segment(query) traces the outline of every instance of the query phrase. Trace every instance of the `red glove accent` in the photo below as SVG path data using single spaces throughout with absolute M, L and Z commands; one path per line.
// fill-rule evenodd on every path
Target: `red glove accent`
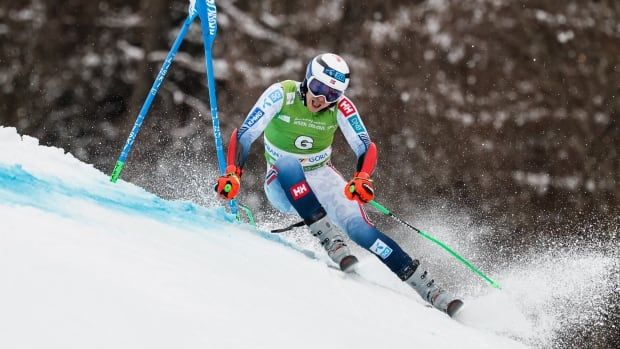
M 242 168 L 235 165 L 228 165 L 225 171 L 226 174 L 229 174 L 234 173 L 237 177 L 241 178 L 242 174 Z
M 230 200 L 234 199 L 237 195 L 240 189 L 240 180 L 242 169 L 234 165 L 229 165 L 226 169 L 226 174 L 218 178 L 218 180 L 215 186 L 215 190 L 220 197 L 225 200 Z
M 344 190 L 345 195 L 349 200 L 353 200 L 357 201 L 361 204 L 368 203 L 374 199 L 374 193 L 373 182 L 370 178 L 369 174 L 365 172 L 358 172 L 354 174 L 354 178 L 347 183 Z

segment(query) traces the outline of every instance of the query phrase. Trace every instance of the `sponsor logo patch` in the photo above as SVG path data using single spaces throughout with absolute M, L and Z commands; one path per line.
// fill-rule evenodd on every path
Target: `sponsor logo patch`
M 310 193 L 310 189 L 306 181 L 304 179 L 303 181 L 298 183 L 294 185 L 290 188 L 290 192 L 294 200 L 296 201 L 304 197 Z
M 327 160 L 331 157 L 331 152 L 327 151 L 322 153 L 310 156 L 310 157 L 300 159 L 302 166 L 309 166 L 318 164 L 322 163 Z
M 295 92 L 289 92 L 291 93 L 287 93 L 286 100 L 286 104 L 288 105 L 293 104 L 293 103 L 295 99 Z
M 279 115 L 279 119 L 285 122 L 290 123 L 290 118 L 291 120 L 290 116 L 286 115 Z
M 357 114 L 347 119 L 349 123 L 356 132 L 358 134 L 365 132 L 365 129 L 361 122 L 361 121 L 358 115 Z
M 245 132 L 257 122 L 265 115 L 265 112 L 261 109 L 257 107 L 249 114 L 239 131 L 239 135 L 241 135 Z
M 274 104 L 282 99 L 283 99 L 283 95 L 282 91 L 278 90 L 276 90 L 269 94 L 269 98 Z
M 355 108 L 350 101 L 346 98 L 342 98 L 338 105 L 338 108 L 345 117 L 348 117 L 356 112 Z
M 379 239 L 377 239 L 374 244 L 370 247 L 370 251 L 371 251 L 378 255 L 383 259 L 385 259 L 389 257 L 393 251 L 389 246 Z
M 266 143 L 265 144 L 265 149 L 266 151 L 272 158 L 277 159 L 281 156 L 281 153 L 277 150 L 273 148 L 273 147 Z
M 341 72 L 331 68 L 325 67 L 324 69 L 324 73 L 332 78 L 337 80 L 341 82 L 345 82 L 346 81 L 346 77 L 344 73 Z
M 329 154 L 325 153 L 321 153 L 321 154 L 316 155 L 308 158 L 307 160 L 310 164 L 319 163 L 324 161 L 329 158 Z

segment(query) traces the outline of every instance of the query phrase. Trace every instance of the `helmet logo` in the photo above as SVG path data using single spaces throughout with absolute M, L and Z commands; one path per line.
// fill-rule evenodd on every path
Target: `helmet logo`
M 327 67 L 325 67 L 323 72 L 328 76 L 343 83 L 346 81 L 346 74 L 343 73 L 331 68 Z

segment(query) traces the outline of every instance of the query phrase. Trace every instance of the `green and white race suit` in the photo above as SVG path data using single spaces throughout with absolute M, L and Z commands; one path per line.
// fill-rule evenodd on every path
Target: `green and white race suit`
M 311 191 L 332 222 L 358 244 L 376 255 L 393 271 L 400 276 L 412 262 L 411 257 L 405 253 L 395 241 L 378 230 L 368 218 L 362 205 L 347 198 L 344 193 L 347 182 L 331 164 L 330 159 L 335 131 L 340 128 L 348 143 L 358 158 L 358 171 L 371 144 L 371 140 L 355 106 L 345 95 L 333 106 L 317 113 L 310 112 L 301 99 L 300 83 L 295 81 L 284 81 L 270 86 L 261 96 L 248 115 L 237 133 L 237 148 L 235 156 L 236 165 L 241 167 L 247 158 L 251 144 L 264 132 L 265 156 L 268 163 L 264 186 L 267 197 L 272 206 L 283 213 L 297 214 L 303 217 L 307 215 L 306 209 L 315 212 L 317 203 L 311 200 L 306 202 L 308 206 L 303 206 L 298 202 L 305 199 L 304 195 Z M 290 165 L 290 158 L 297 158 L 302 166 L 303 175 L 299 178 L 298 167 Z M 284 188 L 281 181 L 285 179 L 299 182 L 294 187 Z

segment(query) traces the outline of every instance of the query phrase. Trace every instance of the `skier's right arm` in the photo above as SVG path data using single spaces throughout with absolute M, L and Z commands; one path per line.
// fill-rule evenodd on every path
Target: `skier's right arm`
M 240 185 L 240 179 L 243 167 L 248 157 L 252 143 L 261 135 L 269 123 L 277 113 L 281 110 L 284 100 L 284 91 L 281 83 L 275 83 L 265 90 L 250 111 L 240 128 L 233 130 L 229 142 L 227 154 L 227 167 L 224 175 L 219 178 L 215 188 L 216 192 L 223 198 L 227 200 L 233 199 L 238 193 Z

